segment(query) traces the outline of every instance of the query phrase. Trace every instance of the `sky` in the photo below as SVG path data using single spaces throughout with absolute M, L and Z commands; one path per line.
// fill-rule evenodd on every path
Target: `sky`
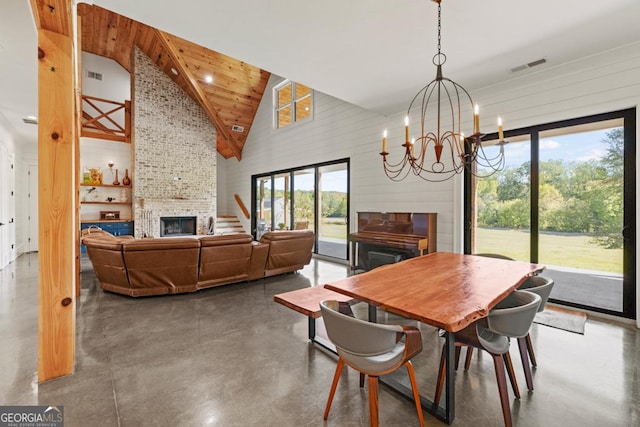
M 582 162 L 589 160 L 596 160 L 601 158 L 606 154 L 607 144 L 601 142 L 605 139 L 608 129 L 578 133 L 576 133 L 540 139 L 540 161 L 546 161 L 554 159 Z M 505 149 L 506 167 L 519 166 L 526 161 L 530 160 L 530 141 L 518 142 L 506 145 Z M 489 150 L 484 150 L 489 154 Z

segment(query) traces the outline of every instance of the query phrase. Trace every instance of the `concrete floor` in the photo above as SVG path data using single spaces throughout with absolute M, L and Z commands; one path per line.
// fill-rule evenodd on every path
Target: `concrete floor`
M 335 356 L 307 341 L 307 318 L 272 301 L 273 294 L 338 280 L 347 275 L 347 266 L 316 260 L 300 272 L 247 283 L 235 284 L 189 294 L 136 299 L 103 292 L 97 286 L 89 264 L 83 259 L 82 294 L 77 306 L 77 357 L 75 374 L 42 384 L 37 383 L 37 254 L 26 254 L 0 272 L 0 405 L 64 405 L 66 426 L 369 426 L 367 391 L 359 388 L 357 372 L 343 374 L 328 422 L 323 421 L 322 414 L 335 366 Z M 519 401 L 512 397 L 511 408 L 516 426 L 640 426 L 640 333 L 637 329 L 589 318 L 584 336 L 534 324 L 531 331 L 540 367 L 534 371 L 535 391 L 527 393 L 516 347 L 511 347 L 522 396 Z M 492 363 L 486 354 L 474 358 L 470 372 L 459 371 L 456 380 L 457 416 L 453 426 L 501 426 L 502 418 Z M 421 392 L 432 396 L 442 342 L 435 329 L 421 324 L 425 351 L 414 359 Z M 413 403 L 380 386 L 380 421 L 382 426 L 418 426 Z M 426 425 L 444 425 L 426 413 Z M 379 320 L 402 321 L 380 312 Z

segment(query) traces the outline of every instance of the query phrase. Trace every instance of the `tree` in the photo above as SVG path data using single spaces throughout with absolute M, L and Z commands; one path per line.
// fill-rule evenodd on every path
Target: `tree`
M 607 144 L 607 152 L 600 162 L 601 167 L 606 171 L 602 179 L 592 185 L 590 189 L 590 211 L 598 214 L 594 222 L 593 239 L 596 243 L 606 248 L 621 248 L 623 244 L 622 234 L 623 216 L 624 148 L 624 141 L 623 128 L 615 128 L 606 133 L 603 143 Z
M 508 168 L 498 175 L 497 195 L 498 201 L 503 201 L 521 199 L 527 197 L 529 186 L 529 180 L 530 162 L 524 162 L 521 166 Z

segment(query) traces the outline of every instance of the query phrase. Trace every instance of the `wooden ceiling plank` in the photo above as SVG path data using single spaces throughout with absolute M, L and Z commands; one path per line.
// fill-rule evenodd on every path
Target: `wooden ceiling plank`
M 239 146 L 234 137 L 230 134 L 228 129 L 215 110 L 191 73 L 187 64 L 174 44 L 170 36 L 166 33 L 160 30 L 156 29 L 158 37 L 177 67 L 179 72 L 182 73 L 192 86 L 198 97 L 200 103 L 208 114 L 216 126 L 219 133 L 221 133 L 238 160 L 241 160 L 241 151 Z
M 214 87 L 205 89 L 205 93 L 212 98 L 217 99 L 215 100 L 228 106 L 238 106 L 254 110 L 257 110 L 261 100 L 253 99 L 245 95 L 238 94 L 237 92 L 231 91 L 223 87 Z
M 209 116 L 218 129 L 218 152 L 227 159 L 241 151 L 260 103 L 269 78 L 270 73 L 233 58 L 172 35 L 167 35 L 178 53 L 181 62 L 175 59 L 163 42 L 159 44 L 157 30 L 139 22 L 97 6 L 80 3 L 78 7 L 78 13 L 83 19 L 83 50 L 98 55 L 113 59 L 131 73 L 131 51 L 134 44 L 138 46 L 180 87 L 196 102 L 205 108 L 205 101 L 210 107 Z M 244 133 L 231 133 L 231 127 L 235 124 L 246 127 Z M 213 84 L 204 83 L 204 75 L 209 73 L 214 76 Z M 237 150 L 232 150 L 226 140 L 229 136 L 235 143 Z M 172 72 L 172 68 L 178 71 L 178 76 Z M 117 32 L 113 32 L 113 27 L 117 27 Z M 216 121 L 212 112 L 218 116 Z

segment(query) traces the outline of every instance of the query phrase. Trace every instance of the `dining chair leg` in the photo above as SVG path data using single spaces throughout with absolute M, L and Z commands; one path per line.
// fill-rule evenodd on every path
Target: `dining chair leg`
M 341 356 L 338 361 L 331 388 L 327 403 L 325 409 L 324 415 L 324 419 L 327 420 L 331 406 L 340 376 L 343 369 L 345 363 Z
M 369 395 L 370 417 L 370 423 L 371 427 L 378 427 L 379 422 L 378 421 L 378 378 L 370 375 L 368 380 L 369 386 Z
M 505 427 L 512 427 L 512 421 L 509 401 L 506 382 L 505 367 L 501 356 L 499 355 L 492 354 L 493 359 L 500 398 L 504 421 Z
M 460 346 L 455 346 L 455 363 L 454 370 L 458 371 L 457 370 L 459 365 L 459 361 L 462 347 Z
M 444 344 L 443 346 L 440 361 L 438 375 L 436 383 L 436 388 L 433 403 L 438 406 L 443 389 L 446 376 L 446 360 L 445 353 L 446 349 Z
M 511 384 L 516 398 L 520 399 L 521 397 L 517 383 L 513 366 L 512 360 L 508 351 L 503 355 L 504 362 Z
M 473 353 L 474 351 L 474 347 L 470 346 L 467 346 L 467 350 L 466 354 L 464 370 L 467 371 L 469 370 L 472 358 Z
M 530 363 L 529 363 L 527 347 L 526 340 L 525 338 L 518 338 L 517 340 L 524 371 L 528 390 L 533 391 L 534 389 Z
M 529 358 L 533 367 L 537 367 L 537 363 L 533 346 L 530 334 L 527 334 L 526 338 L 525 336 Z
M 406 361 L 405 365 L 407 368 L 410 380 L 417 411 L 420 424 L 421 427 L 424 427 L 424 419 L 423 414 L 420 397 L 415 376 L 415 372 L 411 361 Z

